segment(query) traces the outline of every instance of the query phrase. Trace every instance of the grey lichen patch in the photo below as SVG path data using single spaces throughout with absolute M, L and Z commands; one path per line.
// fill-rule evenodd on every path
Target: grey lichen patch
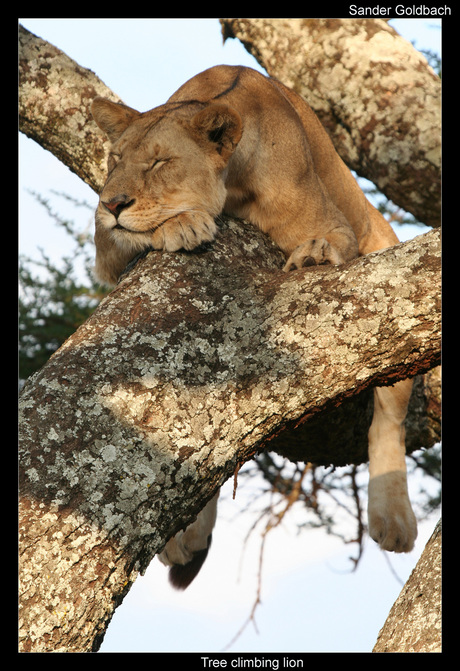
M 94 548 L 102 548 L 107 542 L 107 533 L 93 526 L 81 515 L 69 511 L 63 516 L 58 507 L 30 500 L 26 520 L 35 520 L 25 531 L 28 542 L 21 557 L 21 592 L 23 596 L 19 609 L 19 640 L 26 640 L 32 649 L 51 649 L 55 652 L 69 652 L 69 644 L 65 642 L 66 634 L 75 630 L 76 622 L 82 622 L 86 634 L 79 632 L 82 641 L 92 637 L 94 625 L 91 621 L 91 612 L 94 608 L 95 595 L 93 587 L 97 582 L 100 573 L 99 562 L 104 559 L 109 573 L 108 582 L 116 592 L 121 590 L 122 584 L 135 579 L 135 571 L 127 577 L 121 568 L 117 567 L 108 545 L 101 554 L 94 553 Z M 102 608 L 110 612 L 110 594 Z M 73 584 L 66 579 L 71 573 L 74 577 Z M 79 587 L 78 595 L 74 594 L 77 583 Z M 55 646 L 50 645 L 50 639 L 55 641 Z M 104 600 L 104 596 L 100 593 L 98 598 Z

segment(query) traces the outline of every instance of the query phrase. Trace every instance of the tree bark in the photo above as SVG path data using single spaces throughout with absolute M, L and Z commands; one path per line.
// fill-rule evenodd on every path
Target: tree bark
M 104 96 L 116 102 L 121 101 L 91 70 L 83 68 L 57 48 L 28 31 L 20 24 L 19 29 L 19 127 L 22 132 L 52 153 L 92 188 L 99 193 L 106 178 L 106 157 L 107 143 L 91 117 L 90 106 L 96 96 Z
M 373 393 L 371 389 L 367 389 L 336 407 L 328 409 L 311 418 L 305 423 L 300 424 L 293 430 L 286 430 L 270 442 L 269 449 L 292 461 L 309 461 L 318 465 L 326 465 L 345 466 L 351 463 L 355 464 L 364 463 L 368 460 L 368 434 L 373 414 Z M 441 441 L 441 367 L 437 367 L 415 378 L 411 398 L 405 423 L 406 437 L 406 453 L 409 454 L 423 447 L 427 449 Z
M 325 267 L 283 274 L 281 254 L 264 235 L 243 222 L 228 222 L 211 248 L 203 254 L 151 253 L 139 262 L 72 337 L 51 358 L 47 365 L 27 382 L 21 397 L 20 492 L 22 650 L 72 651 L 97 649 L 111 616 L 139 571 L 143 571 L 168 539 L 191 520 L 237 466 L 271 444 L 271 438 L 371 386 L 386 384 L 426 371 L 440 362 L 439 300 L 440 250 L 438 231 L 339 267 Z
M 267 237 L 244 222 L 224 220 L 218 240 L 203 254 L 149 254 L 137 264 L 83 326 L 53 356 L 45 367 L 28 381 L 21 396 L 20 509 L 21 651 L 97 651 L 111 616 L 135 579 L 170 537 L 187 524 L 235 469 L 259 450 L 273 447 L 286 434 L 372 388 L 425 372 L 440 362 L 440 244 L 437 232 L 339 267 L 322 267 L 285 274 L 280 271 L 284 258 Z M 96 190 L 103 181 L 102 157 L 104 148 L 87 109 L 94 94 L 108 95 L 88 73 L 38 38 L 21 31 L 21 128 L 63 159 Z M 333 445 L 312 445 L 301 448 L 301 458 L 319 463 L 363 459 L 352 451 L 335 454 Z
M 417 564 L 392 608 L 384 625 L 379 634 L 373 652 L 442 652 L 442 639 L 441 635 L 442 627 L 441 607 L 442 591 L 442 556 L 441 552 L 442 534 L 442 525 L 439 521 Z
M 329 133 L 335 146 L 345 163 L 359 175 L 372 181 L 393 202 L 415 216 L 417 220 L 431 226 L 440 226 L 441 186 L 441 80 L 428 65 L 424 56 L 382 19 L 221 19 L 224 38 L 238 38 L 269 74 L 295 90 L 306 99 Z

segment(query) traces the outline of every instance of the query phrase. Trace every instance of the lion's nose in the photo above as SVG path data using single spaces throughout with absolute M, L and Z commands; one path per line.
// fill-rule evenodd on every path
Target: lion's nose
M 108 201 L 102 201 L 102 203 L 117 219 L 123 209 L 125 209 L 130 206 L 134 203 L 134 199 L 130 199 L 126 194 L 121 194 L 116 196 Z

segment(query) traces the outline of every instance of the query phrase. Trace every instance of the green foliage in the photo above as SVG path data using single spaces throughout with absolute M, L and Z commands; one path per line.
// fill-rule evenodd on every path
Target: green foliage
M 421 53 L 426 57 L 428 63 L 439 77 L 442 78 L 442 63 L 440 55 L 434 51 L 429 49 L 420 49 Z
M 19 266 L 19 376 L 22 381 L 44 365 L 52 353 L 88 318 L 104 295 L 103 289 L 94 281 L 91 271 L 94 255 L 94 245 L 90 234 L 77 232 L 73 223 L 63 219 L 57 214 L 52 212 L 48 202 L 35 194 L 38 201 L 46 209 L 57 225 L 63 227 L 74 241 L 75 247 L 71 253 L 63 258 L 59 267 L 53 264 L 44 251 L 40 249 L 41 258 L 37 260 L 20 255 Z M 90 207 L 85 203 L 80 206 Z M 83 269 L 78 274 L 77 268 Z

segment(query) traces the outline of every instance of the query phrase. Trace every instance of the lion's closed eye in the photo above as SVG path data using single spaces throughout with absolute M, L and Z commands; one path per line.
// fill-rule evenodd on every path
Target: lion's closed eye
M 107 167 L 108 169 L 108 173 L 110 174 L 116 166 L 118 163 L 120 159 L 120 154 L 110 153 L 108 157 Z
M 150 171 L 156 171 L 158 170 L 170 160 L 171 159 L 165 158 L 156 158 L 148 163 L 147 162 L 147 167 L 146 169 Z

